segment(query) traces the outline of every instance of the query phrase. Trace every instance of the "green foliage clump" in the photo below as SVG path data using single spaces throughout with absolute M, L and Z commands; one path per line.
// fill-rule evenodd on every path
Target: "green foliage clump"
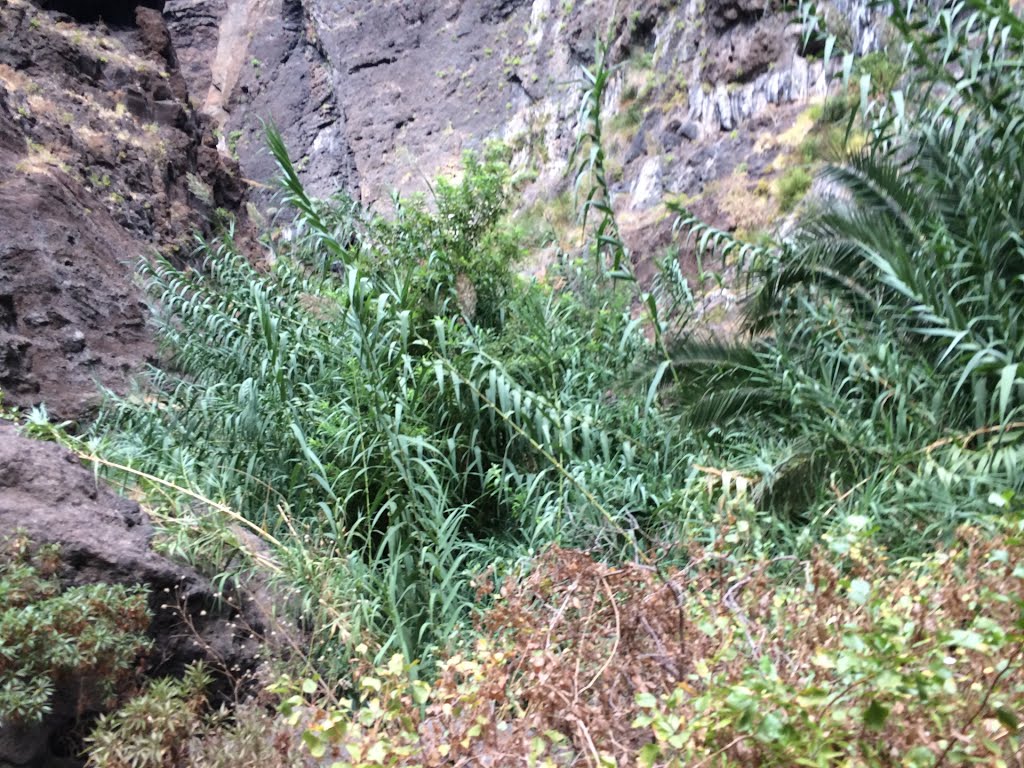
M 800 165 L 789 170 L 777 181 L 779 201 L 779 207 L 782 212 L 790 212 L 802 200 L 812 185 L 812 178 L 807 169 Z
M 895 91 L 904 72 L 902 64 L 888 51 L 876 51 L 859 58 L 856 64 L 856 73 L 869 78 L 871 88 L 875 93 L 887 95 Z
M 953 544 L 927 556 L 892 564 L 874 542 L 869 520 L 850 517 L 811 556 L 795 564 L 800 580 L 782 579 L 778 561 L 751 558 L 723 539 L 685 567 L 657 572 L 636 563 L 611 568 L 577 552 L 554 550 L 535 561 L 530 575 L 505 585 L 501 600 L 481 615 L 482 637 L 471 647 L 439 659 L 437 679 L 428 685 L 399 655 L 379 667 L 360 669 L 350 698 L 335 704 L 307 698 L 320 688 L 315 682 L 279 683 L 282 716 L 304 732 L 303 743 L 315 759 L 330 754 L 343 766 L 451 765 L 487 754 L 499 765 L 632 765 L 680 768 L 706 763 L 724 768 L 855 765 L 874 768 L 896 765 L 929 768 L 945 765 L 1011 765 L 1022 746 L 1021 718 L 1024 713 L 1024 635 L 1022 624 L 1024 529 L 1018 521 L 987 522 L 988 528 L 962 526 Z M 728 526 L 743 537 L 743 525 Z
M 1016 234 L 1024 225 L 1023 97 L 1024 26 L 995 6 L 979 5 L 975 11 L 928 16 L 898 5 L 891 20 L 913 56 L 906 89 L 870 107 L 866 146 L 822 171 L 830 193 L 802 211 L 796 227 L 775 245 L 752 248 L 685 216 L 680 223 L 698 236 L 699 247 L 740 258 L 754 290 L 746 309 L 749 336 L 733 343 L 683 344 L 675 354 L 681 416 L 722 465 L 757 478 L 753 495 L 758 507 L 803 529 L 796 537 L 807 542 L 840 511 L 862 514 L 882 525 L 892 546 L 904 551 L 930 546 L 936 535 L 950 535 L 958 521 L 983 509 L 988 492 L 1020 488 L 1020 414 L 1024 405 L 1022 252 Z
M 180 766 L 187 753 L 186 744 L 202 725 L 201 715 L 206 706 L 206 690 L 212 680 L 201 666 L 191 666 L 182 680 L 165 679 L 154 681 L 143 694 L 135 697 L 114 714 L 102 717 L 88 740 L 91 764 L 101 768 L 157 768 L 168 765 Z
M 686 766 L 714 753 L 722 766 L 859 765 L 868 766 L 1011 765 L 1022 746 L 1020 722 L 1024 700 L 1020 594 L 1024 572 L 1012 564 L 1021 541 L 1019 524 L 1006 525 L 995 538 L 990 531 L 962 528 L 956 545 L 926 558 L 889 567 L 873 547 L 860 519 L 853 550 L 827 553 L 837 564 L 820 557 L 805 564 L 806 586 L 778 589 L 772 596 L 772 617 L 759 612 L 753 603 L 759 596 L 742 599 L 727 621 L 718 621 L 714 651 L 697 654 L 690 679 L 665 695 L 637 694 L 640 713 L 632 725 L 650 729 L 653 740 L 640 751 L 639 765 Z M 692 617 L 695 626 L 710 626 L 715 612 L 697 609 Z M 770 640 L 754 639 L 746 627 L 771 628 Z
M 55 547 L 43 547 L 33 557 L 28 540 L 19 537 L 3 543 L 0 555 L 0 727 L 5 722 L 28 722 L 38 720 L 51 710 L 56 685 L 77 679 L 86 695 L 83 703 L 95 708 L 105 707 L 134 680 L 138 658 L 150 648 L 145 633 L 150 621 L 144 590 L 104 584 L 92 584 L 63 589 L 54 573 L 59 562 Z
M 278 136 L 271 132 L 271 145 L 281 167 L 288 201 L 298 213 L 291 237 L 269 244 L 274 268 L 264 272 L 253 268 L 229 236 L 202 246 L 206 272 L 180 271 L 164 260 L 143 263 L 142 272 L 159 310 L 160 333 L 170 357 L 170 371 L 153 371 L 146 396 L 111 403 L 95 431 L 110 438 L 106 449 L 121 462 L 229 504 L 283 551 L 279 556 L 325 644 L 324 659 L 348 659 L 335 648 L 367 641 L 383 655 L 398 649 L 413 659 L 453 632 L 471 602 L 470 574 L 508 553 L 540 545 L 554 536 L 594 543 L 623 510 L 632 519 L 653 502 L 646 484 L 635 477 L 636 449 L 612 431 L 635 417 L 634 403 L 609 399 L 608 390 L 644 349 L 640 330 L 623 309 L 556 298 L 537 287 L 516 286 L 509 273 L 511 244 L 500 223 L 505 176 L 496 159 L 470 162 L 461 184 L 437 184 L 438 212 L 402 202 L 393 223 L 371 219 L 346 200 L 325 203 L 307 198 Z M 476 289 L 476 313 L 459 303 L 461 269 Z M 588 474 L 601 477 L 609 495 L 589 489 Z M 615 546 L 634 546 L 630 521 Z
M 167 678 L 153 681 L 148 687 L 113 714 L 102 716 L 87 741 L 86 753 L 92 768 L 227 768 L 238 765 L 283 768 L 304 764 L 290 734 L 256 704 L 238 705 L 232 712 L 227 709 L 211 710 L 207 698 L 212 679 L 201 664 L 188 667 L 181 680 Z
M 503 224 L 510 192 L 507 150 L 502 144 L 491 143 L 482 156 L 467 151 L 463 158 L 463 174 L 459 184 L 440 177 L 431 189 L 436 211 L 429 211 L 422 199 L 395 200 L 395 221 L 376 219 L 368 227 L 378 249 L 373 258 L 389 271 L 396 268 L 410 272 L 408 303 L 423 317 L 449 313 L 456 306 L 471 320 L 484 327 L 500 327 L 515 287 L 512 269 L 522 254 L 514 232 Z

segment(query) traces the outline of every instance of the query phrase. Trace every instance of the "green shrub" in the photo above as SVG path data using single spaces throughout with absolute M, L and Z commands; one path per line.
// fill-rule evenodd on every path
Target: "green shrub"
M 507 147 L 492 142 L 481 157 L 470 151 L 463 156 L 463 177 L 457 184 L 442 178 L 437 180 L 432 189 L 436 212 L 429 211 L 422 199 L 395 199 L 395 220 L 375 219 L 368 224 L 368 237 L 376 246 L 370 260 L 380 269 L 405 271 L 410 277 L 407 288 L 413 293 L 404 299 L 421 319 L 461 312 L 471 321 L 484 327 L 501 327 L 514 286 L 513 267 L 522 254 L 513 232 L 504 223 L 510 192 Z
M 705 252 L 737 259 L 752 288 L 746 307 L 748 335 L 731 343 L 683 344 L 675 354 L 677 394 L 685 424 L 704 439 L 719 465 L 757 478 L 754 501 L 776 520 L 806 528 L 794 538 L 807 543 L 841 511 L 864 515 L 882 528 L 888 544 L 904 553 L 932 546 L 936 535 L 950 536 L 959 522 L 983 510 L 988 492 L 1021 488 L 1022 478 L 1013 468 L 1020 459 L 1021 412 L 1023 407 L 1024 287 L 1018 278 L 1024 258 L 1015 234 L 1024 226 L 1024 119 L 1024 27 L 1000 7 L 981 4 L 962 18 L 897 7 L 892 19 L 913 58 L 905 89 L 871 107 L 865 148 L 822 170 L 831 194 L 801 210 L 795 225 L 779 243 L 753 247 L 684 215 L 681 222 Z M 780 182 L 780 195 L 791 205 L 810 183 L 807 174 L 796 168 Z
M 724 536 L 682 568 L 655 572 L 641 564 L 604 565 L 580 553 L 555 549 L 536 560 L 527 576 L 504 584 L 501 601 L 482 614 L 477 642 L 439 660 L 437 679 L 428 685 L 398 655 L 379 667 L 360 668 L 350 697 L 338 704 L 316 699 L 317 683 L 278 683 L 283 717 L 304 731 L 303 742 L 315 759 L 330 754 L 343 766 L 456 764 L 487 754 L 498 765 L 568 766 L 581 764 L 682 767 L 706 764 L 727 768 L 854 765 L 865 766 L 1011 765 L 1022 746 L 1021 718 L 1024 714 L 1024 633 L 1022 629 L 1024 535 L 1019 521 L 960 528 L 955 543 L 925 557 L 892 563 L 874 542 L 869 520 L 850 516 L 809 558 L 791 564 L 742 556 L 734 544 L 750 532 L 740 523 L 721 522 Z
M 896 89 L 903 74 L 903 65 L 890 52 L 882 50 L 870 53 L 857 60 L 856 67 L 856 75 L 867 75 L 870 79 L 870 85 L 873 92 L 880 94 L 887 95 Z
M 59 561 L 54 547 L 44 547 L 33 557 L 29 541 L 17 537 L 0 545 L 0 712 L 0 726 L 5 721 L 25 722 L 41 719 L 51 708 L 56 684 L 77 679 L 86 698 L 79 705 L 99 709 L 107 707 L 134 681 L 138 659 L 150 646 L 144 634 L 150 621 L 144 590 L 96 583 L 63 589 L 54 574 Z
M 94 730 L 87 740 L 90 763 L 98 768 L 162 768 L 166 766 L 182 766 L 188 755 L 187 745 L 190 739 L 203 729 L 203 714 L 206 707 L 206 690 L 212 680 L 201 666 L 191 666 L 180 682 L 169 678 L 152 682 L 146 691 L 135 697 L 113 714 L 101 717 Z
M 782 212 L 791 212 L 804 197 L 812 185 L 812 178 L 807 169 L 801 166 L 791 168 L 780 177 L 777 183 L 777 187 L 779 202 L 779 207 Z
M 154 681 L 115 713 L 101 717 L 87 741 L 86 755 L 92 768 L 228 768 L 234 766 L 260 766 L 264 768 L 280 768 L 303 765 L 297 742 L 289 729 L 254 702 L 239 704 L 231 709 L 212 710 L 208 703 L 207 692 L 212 679 L 201 665 L 188 667 L 182 680 L 164 679 Z

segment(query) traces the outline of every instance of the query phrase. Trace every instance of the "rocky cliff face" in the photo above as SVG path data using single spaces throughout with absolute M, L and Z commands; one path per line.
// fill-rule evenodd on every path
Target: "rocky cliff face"
M 276 123 L 303 166 L 311 192 L 324 195 L 343 189 L 354 190 L 357 186 L 354 161 L 348 142 L 347 122 L 339 106 L 335 73 L 322 48 L 300 0 L 168 0 L 163 11 L 192 97 L 192 104 L 217 125 L 221 152 L 239 158 L 244 176 L 252 181 L 255 199 L 267 199 L 260 189 L 271 177 L 275 168 L 264 148 L 263 121 Z
M 525 188 L 524 203 L 537 211 L 568 188 L 566 164 L 576 137 L 583 68 L 592 62 L 595 39 L 610 37 L 616 70 L 605 107 L 610 175 L 621 225 L 643 276 L 671 238 L 664 202 L 679 199 L 718 226 L 751 232 L 767 227 L 779 212 L 775 183 L 814 121 L 800 120 L 809 103 L 821 101 L 829 87 L 818 47 L 804 48 L 795 18 L 770 0 L 383 0 L 168 0 L 164 11 L 182 67 L 197 109 L 220 125 L 222 150 L 237 155 L 246 178 L 264 183 L 272 169 L 263 147 L 262 120 L 274 121 L 282 130 L 311 190 L 323 196 L 343 188 L 365 203 L 386 210 L 390 191 L 425 191 L 432 176 L 456 171 L 463 150 L 479 148 L 487 137 L 502 138 L 514 148 L 516 169 L 535 182 Z M 883 12 L 863 0 L 837 0 L 819 5 L 818 12 L 846 49 L 864 53 L 882 43 Z
M 305 161 L 312 188 L 323 193 L 344 186 L 373 204 L 394 188 L 421 188 L 423 178 L 455 166 L 461 151 L 492 135 L 531 145 L 540 175 L 561 173 L 573 138 L 581 69 L 591 60 L 595 38 L 612 32 L 615 59 L 625 65 L 618 74 L 609 112 L 643 93 L 641 142 L 623 155 L 628 167 L 641 157 L 663 157 L 665 187 L 686 186 L 671 179 L 686 175 L 686 160 L 707 142 L 717 142 L 750 121 L 824 95 L 826 83 L 821 62 L 799 55 L 799 26 L 771 0 L 464 0 L 360 2 L 356 0 L 170 0 L 164 10 L 192 92 L 207 94 L 198 108 L 221 123 L 249 176 L 259 180 L 267 165 L 261 159 L 259 120 L 269 118 L 283 127 L 295 153 Z M 879 43 L 880 13 L 862 0 L 843 0 L 823 6 L 831 27 L 840 31 L 844 44 L 863 53 Z M 622 177 L 629 187 L 641 174 L 630 166 Z
M 151 249 L 187 254 L 192 230 L 207 227 L 218 208 L 237 213 L 246 194 L 259 204 L 270 204 L 273 167 L 263 143 L 263 121 L 279 125 L 311 191 L 324 196 L 342 188 L 368 204 L 385 208 L 390 190 L 425 190 L 429 177 L 456 170 L 461 153 L 497 136 L 514 147 L 516 168 L 535 181 L 524 190 L 525 203 L 539 210 L 567 188 L 566 165 L 576 134 L 581 72 L 592 60 L 595 39 L 610 36 L 616 69 L 605 107 L 610 177 L 626 237 L 643 266 L 668 242 L 665 200 L 680 199 L 722 227 L 754 231 L 777 215 L 772 185 L 811 123 L 799 119 L 807 104 L 824 96 L 827 84 L 821 60 L 799 54 L 799 26 L 771 0 L 332 0 L 147 0 L 140 2 L 45 0 L 9 0 L 0 7 L 0 275 L 0 385 L 9 404 L 47 403 L 56 416 L 82 415 L 95 401 L 94 381 L 120 389 L 153 350 L 129 262 Z M 863 0 L 835 0 L 819 7 L 846 45 L 863 53 L 880 43 L 880 16 Z
M 54 416 L 70 419 L 86 414 L 98 399 L 97 384 L 120 389 L 154 351 L 132 266 L 138 257 L 156 250 L 186 256 L 191 249 L 193 230 L 206 228 L 217 208 L 236 210 L 244 197 L 230 162 L 216 151 L 209 123 L 191 109 L 160 12 L 143 6 L 108 23 L 98 19 L 94 3 L 65 3 L 78 17 L 20 0 L 0 3 L 0 385 L 6 405 L 28 406 L 44 401 Z

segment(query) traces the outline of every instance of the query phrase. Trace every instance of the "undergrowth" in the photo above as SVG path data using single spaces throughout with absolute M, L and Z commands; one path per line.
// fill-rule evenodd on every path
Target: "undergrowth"
M 679 211 L 683 242 L 697 254 L 697 274 L 685 275 L 672 257 L 647 294 L 635 284 L 607 186 L 600 113 L 609 73 L 600 51 L 587 75 L 574 170 L 590 241 L 586 260 L 561 262 L 547 285 L 517 277 L 518 241 L 505 216 L 511 193 L 500 147 L 466 159 L 461 182 L 438 181 L 431 200 L 397 198 L 391 218 L 375 217 L 344 196 L 323 202 L 307 196 L 277 131 L 267 131 L 291 219 L 263 242 L 265 267 L 256 268 L 228 231 L 199 246 L 194 270 L 154 257 L 139 266 L 154 307 L 166 361 L 129 397 L 110 399 L 82 450 L 113 480 L 134 487 L 161 521 L 163 545 L 229 580 L 258 567 L 271 571 L 308 638 L 303 667 L 277 685 L 286 733 L 301 735 L 311 759 L 346 765 L 721 765 L 1020 765 L 1021 657 L 1019 494 L 1024 377 L 1022 370 L 1024 183 L 1024 24 L 1003 4 L 976 2 L 937 9 L 894 7 L 892 22 L 910 55 L 902 79 L 874 61 L 863 67 L 857 149 L 831 165 L 776 241 L 745 243 Z M 747 290 L 745 331 L 732 339 L 712 339 L 697 310 L 717 257 Z M 210 739 L 223 732 L 184 688 L 167 683 L 138 703 L 187 716 Z M 133 719 L 113 716 L 93 747 L 126 743 Z M 830 147 L 848 100 L 819 138 Z M 264 539 L 265 553 L 244 544 L 238 526 Z M 810 177 L 793 177 L 792 201 L 812 186 Z M 892 91 L 872 90 L 870 73 L 883 73 Z
M 411 682 L 401 657 L 359 676 L 358 696 L 333 709 L 292 694 L 281 706 L 287 720 L 305 726 L 309 752 L 347 766 L 470 765 L 486 756 L 492 765 L 787 766 L 862 766 L 1019 765 L 1022 743 L 1020 715 L 1024 699 L 1024 578 L 1021 524 L 997 524 L 998 532 L 963 526 L 951 546 L 926 557 L 894 563 L 870 542 L 870 529 L 854 526 L 798 564 L 803 579 L 788 584 L 777 581 L 779 561 L 737 556 L 731 547 L 695 548 L 689 565 L 660 574 L 636 562 L 608 567 L 579 552 L 550 549 L 523 581 L 502 586 L 500 600 L 481 617 L 476 646 L 441 659 L 436 683 Z M 296 683 L 281 682 L 278 691 L 294 693 Z
M 144 589 L 97 583 L 67 587 L 58 580 L 59 555 L 55 546 L 34 549 L 25 537 L 0 540 L 0 731 L 39 722 L 57 706 L 73 713 L 110 706 L 137 684 L 137 663 L 151 645 L 145 634 L 151 620 Z

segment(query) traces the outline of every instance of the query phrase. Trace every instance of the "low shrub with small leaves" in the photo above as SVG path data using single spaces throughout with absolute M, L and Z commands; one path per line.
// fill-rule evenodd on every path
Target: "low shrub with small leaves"
M 64 694 L 78 695 L 81 710 L 108 708 L 135 679 L 138 659 L 150 648 L 145 632 L 151 620 L 144 590 L 104 584 L 92 584 L 63 589 L 55 574 L 60 561 L 55 547 L 42 547 L 34 555 L 31 543 L 21 536 L 0 543 L 0 728 L 4 723 L 36 721 L 50 711 L 56 686 L 60 685 Z
M 579 552 L 550 549 L 524 579 L 506 582 L 494 607 L 483 616 L 475 646 L 441 660 L 437 680 L 429 686 L 397 655 L 385 668 L 365 669 L 351 698 L 336 706 L 306 703 L 319 687 L 311 680 L 284 702 L 283 714 L 306 729 L 304 741 L 314 757 L 328 756 L 339 766 L 394 766 L 471 764 L 485 754 L 492 765 L 723 766 L 863 766 L 1018 765 L 1024 738 L 1024 535 L 1022 522 L 992 523 L 992 528 L 962 527 L 951 546 L 914 561 L 893 563 L 873 542 L 865 520 L 854 519 L 806 561 L 752 559 L 723 548 L 695 549 L 689 566 L 662 570 L 642 564 L 604 565 Z
M 154 681 L 141 693 L 112 715 L 102 717 L 88 739 L 87 754 L 91 768 L 212 768 L 242 766 L 259 766 L 263 768 L 287 768 L 303 765 L 296 736 L 256 703 L 248 703 L 232 709 L 210 709 L 207 694 L 212 679 L 201 664 L 188 667 L 181 680 L 167 678 Z

